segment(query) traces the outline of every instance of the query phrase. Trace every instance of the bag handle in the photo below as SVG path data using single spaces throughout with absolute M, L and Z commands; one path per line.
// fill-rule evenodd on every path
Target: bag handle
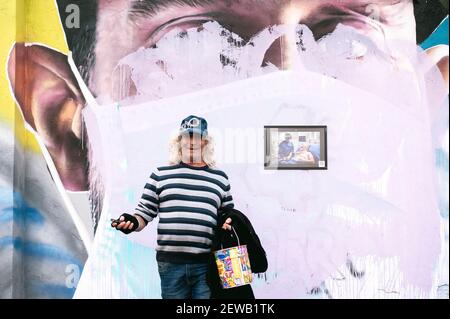
M 231 229 L 234 233 L 236 237 L 238 242 L 238 246 L 240 246 L 240 241 L 236 231 L 235 231 L 234 227 L 231 226 Z M 221 249 L 225 249 L 223 247 L 223 242 L 221 242 Z

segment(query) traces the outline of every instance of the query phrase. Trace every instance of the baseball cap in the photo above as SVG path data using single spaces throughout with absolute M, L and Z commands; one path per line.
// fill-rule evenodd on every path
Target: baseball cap
M 207 128 L 207 121 L 203 118 L 198 116 L 192 115 L 189 116 L 182 120 L 180 127 L 180 133 L 184 134 L 185 133 L 193 134 L 194 133 L 200 134 L 205 137 L 208 133 Z

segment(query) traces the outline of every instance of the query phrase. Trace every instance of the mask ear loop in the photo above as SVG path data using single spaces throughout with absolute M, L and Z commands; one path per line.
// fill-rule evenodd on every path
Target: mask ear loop
M 93 95 L 90 91 L 83 79 L 73 59 L 72 52 L 68 52 L 67 59 L 72 72 L 74 75 L 79 88 L 80 88 L 83 97 L 85 101 L 85 105 L 83 107 L 87 106 L 97 108 L 98 104 L 94 96 Z M 84 121 L 82 121 L 81 138 L 82 148 L 84 149 L 84 138 L 85 131 L 84 133 L 85 128 Z
M 78 85 L 86 102 L 86 105 L 93 105 L 97 106 L 98 105 L 95 98 L 87 86 L 77 68 L 73 59 L 72 52 L 68 52 L 68 62 L 71 68 L 71 70 L 75 77 Z
M 95 98 L 87 86 L 77 68 L 75 63 L 71 52 L 69 52 L 68 57 L 68 62 L 75 77 L 78 85 L 81 91 L 84 98 L 85 102 L 84 108 L 87 108 L 95 110 L 99 108 L 99 104 L 97 102 Z M 119 129 L 115 132 L 118 134 L 116 137 L 124 147 L 125 143 L 125 139 L 123 133 L 123 128 L 120 115 L 120 106 L 117 102 L 115 106 L 116 113 L 110 115 L 113 117 L 111 119 Z M 116 158 L 120 164 L 120 169 L 125 170 L 127 169 L 128 161 L 125 153 L 122 148 L 122 150 L 116 149 Z M 97 227 L 103 223 L 104 219 L 103 215 L 105 215 L 106 211 L 104 205 L 103 208 L 99 215 L 94 218 L 93 222 Z M 122 185 L 125 185 L 125 197 L 127 197 L 127 191 L 129 188 L 129 184 L 128 180 L 124 180 Z M 82 131 L 82 143 L 84 147 L 84 128 Z M 103 200 L 106 198 L 106 193 L 105 196 Z M 125 176 L 127 174 L 122 174 Z

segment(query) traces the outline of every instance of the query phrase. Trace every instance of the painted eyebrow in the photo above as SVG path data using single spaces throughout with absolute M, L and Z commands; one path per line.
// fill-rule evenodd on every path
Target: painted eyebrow
M 208 5 L 217 1 L 218 0 L 135 0 L 131 3 L 128 15 L 129 20 L 135 21 L 141 18 L 150 18 L 155 16 L 161 11 L 169 7 L 174 6 L 178 6 L 180 7 L 185 6 L 196 7 L 200 7 Z

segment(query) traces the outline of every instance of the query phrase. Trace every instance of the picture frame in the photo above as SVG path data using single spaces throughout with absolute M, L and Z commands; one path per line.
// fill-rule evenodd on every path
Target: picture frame
M 308 170 L 328 170 L 327 149 L 327 125 L 299 125 L 295 126 L 273 125 L 270 126 L 264 126 L 264 139 L 265 137 L 264 150 L 265 155 L 264 164 L 264 169 L 270 169 L 281 170 L 285 169 Z

